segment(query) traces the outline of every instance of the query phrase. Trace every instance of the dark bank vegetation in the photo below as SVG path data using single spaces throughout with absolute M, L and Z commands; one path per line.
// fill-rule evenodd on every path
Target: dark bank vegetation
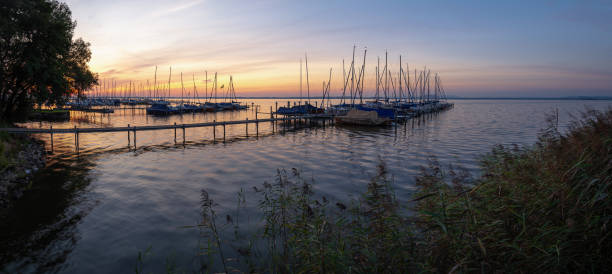
M 550 119 L 550 126 L 541 133 L 537 144 L 527 147 L 496 147 L 482 159 L 480 176 L 474 178 L 460 168 L 442 166 L 433 159 L 417 179 L 418 191 L 409 204 L 400 204 L 394 195 L 393 182 L 389 180 L 383 162 L 360 197 L 346 203 L 331 201 L 314 193 L 312 182 L 303 179 L 297 170 L 279 171 L 276 181 L 255 189 L 259 196 L 259 207 L 263 216 L 263 223 L 258 232 L 250 237 L 240 236 L 239 211 L 234 215 L 216 216 L 216 205 L 206 191 L 202 191 L 203 220 L 199 227 L 203 230 L 206 243 L 202 245 L 204 260 L 204 273 L 213 269 L 230 272 L 297 273 L 400 273 L 430 272 L 447 273 L 478 272 L 576 272 L 609 273 L 612 262 L 612 243 L 610 239 L 612 162 L 612 108 L 604 112 L 587 111 L 561 134 L 554 117 Z M 245 193 L 239 193 L 238 209 L 244 205 Z M 233 230 L 233 236 L 229 236 L 226 230 Z
M 421 256 L 427 266 L 433 270 L 446 272 L 452 270 L 472 271 L 537 272 L 582 272 L 609 273 L 612 267 L 612 243 L 610 225 L 612 218 L 611 184 L 612 180 L 612 109 L 604 112 L 586 111 L 582 118 L 571 123 L 566 133 L 560 133 L 553 116 L 549 122 L 550 126 L 542 132 L 537 143 L 531 148 L 509 148 L 498 146 L 482 160 L 482 176 L 470 182 L 465 180 L 465 176 L 446 172 L 437 166 L 425 170 L 423 176 L 418 179 L 422 197 L 417 206 L 419 226 L 425 229 L 421 235 L 424 244 Z
M 30 181 L 34 173 L 45 165 L 45 155 L 44 148 L 38 141 L 26 136 L 18 136 L 10 135 L 5 132 L 0 132 L 0 217 L 2 217 L 6 210 L 12 205 L 13 201 L 19 198 L 30 185 Z
M 26 119 L 35 107 L 39 108 L 31 117 L 39 119 L 66 119 L 68 112 L 41 111 L 42 106 L 52 106 L 63 105 L 71 96 L 89 88 L 97 82 L 97 76 L 89 70 L 88 63 L 91 57 L 88 43 L 79 38 L 73 40 L 73 33 L 76 23 L 71 17 L 71 12 L 67 5 L 53 0 L 17 0 L 11 1 L 1 0 L 0 5 L 0 127 L 13 127 L 12 121 Z M 22 192 L 29 187 L 31 175 L 44 165 L 44 147 L 31 138 L 6 134 L 6 132 L 0 132 L 0 204 L 4 210 L 15 199 L 21 196 Z
M 69 96 L 87 89 L 97 82 L 97 76 L 89 70 L 88 63 L 91 57 L 88 43 L 79 38 L 73 40 L 73 33 L 76 23 L 71 17 L 71 12 L 66 4 L 51 0 L 22 0 L 10 1 L 2 0 L 0 4 L 0 121 L 4 121 L 23 118 L 36 106 L 49 105 L 61 105 L 66 102 Z

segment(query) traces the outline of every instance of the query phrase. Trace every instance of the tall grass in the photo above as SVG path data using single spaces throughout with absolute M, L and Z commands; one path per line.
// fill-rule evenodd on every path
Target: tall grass
M 538 141 L 533 147 L 525 148 L 496 146 L 482 161 L 482 176 L 474 180 L 442 169 L 434 162 L 418 180 L 422 198 L 417 205 L 419 225 L 425 238 L 422 257 L 427 270 L 442 272 L 457 270 L 465 271 L 552 272 L 609 272 L 612 264 L 612 243 L 609 226 L 612 219 L 612 203 L 610 199 L 612 178 L 612 109 L 605 112 L 588 111 L 572 123 L 566 133 L 559 133 L 554 115 L 549 121 L 550 126 L 542 132 Z
M 263 218 L 261 231 L 237 252 L 249 262 L 246 268 L 226 265 L 222 246 L 230 239 L 222 239 L 212 202 L 206 193 L 203 197 L 204 220 L 210 236 L 207 247 L 210 268 L 214 262 L 210 256 L 221 256 L 223 271 L 282 273 L 324 273 L 489 272 L 610 272 L 612 263 L 612 242 L 610 238 L 612 165 L 612 109 L 605 112 L 588 111 L 571 123 L 564 134 L 557 129 L 557 116 L 551 116 L 548 128 L 542 131 L 536 144 L 528 147 L 496 147 L 481 160 L 482 175 L 474 179 L 466 170 L 452 166 L 445 168 L 433 159 L 417 178 L 419 189 L 411 203 L 402 207 L 396 198 L 384 164 L 378 166 L 377 175 L 371 179 L 362 196 L 347 203 L 334 202 L 313 193 L 312 182 L 304 181 L 296 168 L 290 172 L 279 170 L 276 181 L 255 189 L 260 196 L 259 205 Z M 234 231 L 240 230 L 237 221 L 227 215 L 227 223 L 235 222 Z M 255 251 L 258 239 L 263 250 Z M 242 191 L 238 199 L 245 199 Z
M 256 252 L 251 244 L 239 252 L 248 262 L 248 272 L 284 273 L 291 272 L 362 273 L 385 272 L 394 272 L 400 269 L 413 269 L 415 264 L 410 253 L 414 252 L 412 227 L 406 223 L 407 219 L 401 216 L 398 204 L 393 193 L 384 165 L 379 165 L 378 173 L 370 182 L 364 195 L 346 205 L 340 202 L 333 203 L 324 197 L 315 197 L 312 190 L 312 184 L 303 179 L 296 169 L 289 172 L 279 169 L 275 183 L 265 183 L 261 189 L 255 189 L 260 195 L 259 206 L 263 216 L 262 230 L 253 238 L 263 240 L 263 250 Z M 221 234 L 216 226 L 214 211 L 209 209 L 214 203 L 206 202 L 205 224 L 210 228 L 208 237 L 212 239 L 213 245 L 207 246 L 205 254 L 217 253 L 222 261 L 226 261 L 220 247 L 224 241 L 219 239 Z M 236 269 L 222 262 L 224 271 Z

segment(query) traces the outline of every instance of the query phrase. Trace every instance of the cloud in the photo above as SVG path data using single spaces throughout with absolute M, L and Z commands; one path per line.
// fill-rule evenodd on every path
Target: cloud
M 182 3 L 176 6 L 168 8 L 168 7 L 155 11 L 151 14 L 154 17 L 158 17 L 163 15 L 167 15 L 173 13 L 184 10 L 197 5 L 205 1 L 203 0 L 196 0 L 194 1 L 189 2 L 185 3 Z

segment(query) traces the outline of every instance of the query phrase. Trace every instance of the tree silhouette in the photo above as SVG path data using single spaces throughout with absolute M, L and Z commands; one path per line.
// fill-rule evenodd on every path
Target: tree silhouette
M 91 72 L 87 64 L 91 57 L 88 43 L 80 38 L 73 40 L 73 31 L 77 23 L 71 19 L 71 11 L 65 3 L 48 0 L 0 0 L 0 120 L 14 119 L 29 112 L 35 105 L 63 105 L 70 95 L 84 91 L 97 83 L 97 75 Z

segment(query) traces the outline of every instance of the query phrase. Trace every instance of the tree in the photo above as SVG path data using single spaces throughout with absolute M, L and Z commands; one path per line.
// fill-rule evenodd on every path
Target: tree
M 0 0 L 0 120 L 15 118 L 31 110 L 35 104 L 42 105 L 63 105 L 70 95 L 84 91 L 97 83 L 97 75 L 91 72 L 87 64 L 92 56 L 88 44 L 80 38 L 73 40 L 73 31 L 77 23 L 71 20 L 71 11 L 66 4 L 53 0 Z

